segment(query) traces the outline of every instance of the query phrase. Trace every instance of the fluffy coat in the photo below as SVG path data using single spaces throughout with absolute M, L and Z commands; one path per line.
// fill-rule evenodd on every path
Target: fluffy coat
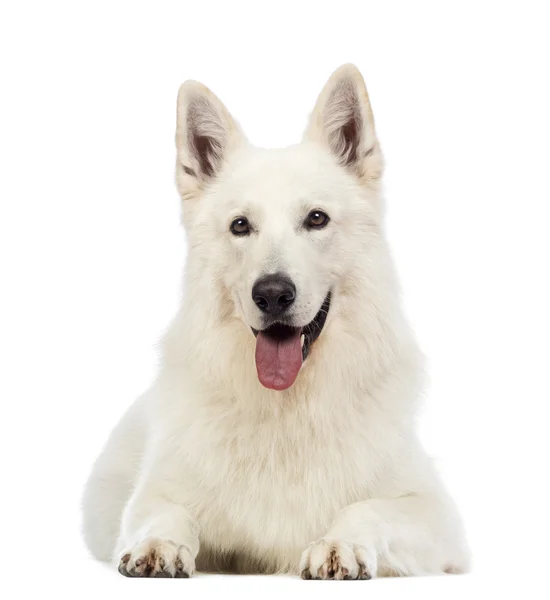
M 285 149 L 267 150 L 252 147 L 223 104 L 210 90 L 195 82 L 183 83 L 178 96 L 177 177 L 189 247 L 183 302 L 163 341 L 160 373 L 150 390 L 138 399 L 116 427 L 94 467 L 84 496 L 84 529 L 87 545 L 97 558 L 114 561 L 124 575 L 186 577 L 198 570 L 242 572 L 292 572 L 308 578 L 339 579 L 465 571 L 469 555 L 459 517 L 415 435 L 415 416 L 422 387 L 422 357 L 402 313 L 395 275 L 384 235 L 380 185 L 383 163 L 366 88 L 357 68 L 345 64 L 330 77 L 314 109 L 302 143 Z M 285 271 L 298 289 L 292 318 L 299 327 L 312 321 L 328 291 L 333 295 L 326 323 L 292 386 L 283 392 L 262 387 L 255 369 L 255 339 L 251 328 L 262 329 L 262 316 L 251 296 L 251 288 L 261 274 Z M 330 223 L 320 231 L 305 231 L 300 224 L 311 209 L 321 209 L 330 216 Z M 238 238 L 229 232 L 231 220 L 244 214 L 254 227 L 252 235 Z

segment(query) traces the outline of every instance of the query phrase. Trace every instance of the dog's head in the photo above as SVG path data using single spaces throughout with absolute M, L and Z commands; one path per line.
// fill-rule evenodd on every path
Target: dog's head
M 177 182 L 184 204 L 184 221 L 188 232 L 190 251 L 189 260 L 201 265 L 199 270 L 211 285 L 212 293 L 219 293 L 220 313 L 239 317 L 256 337 L 256 365 L 261 384 L 274 389 L 285 389 L 292 385 L 302 364 L 322 330 L 333 300 L 343 279 L 353 272 L 360 255 L 364 263 L 366 233 L 377 216 L 376 197 L 382 162 L 366 87 L 358 69 L 346 64 L 332 75 L 320 95 L 301 144 L 278 150 L 265 150 L 251 146 L 225 107 L 213 93 L 201 84 L 190 81 L 182 85 L 178 97 L 177 150 Z

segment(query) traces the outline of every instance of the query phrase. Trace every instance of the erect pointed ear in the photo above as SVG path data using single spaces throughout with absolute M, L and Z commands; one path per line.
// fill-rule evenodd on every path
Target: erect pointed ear
M 331 76 L 320 94 L 304 135 L 304 139 L 319 142 L 325 145 L 343 166 L 347 167 L 359 177 L 371 181 L 378 180 L 382 171 L 382 157 L 376 136 L 372 111 L 366 87 L 362 75 L 354 65 L 346 64 L 337 69 Z
M 246 140 L 239 127 L 221 101 L 206 86 L 191 80 L 182 84 L 178 93 L 176 142 L 178 157 L 177 173 L 178 185 L 183 196 L 189 195 L 217 176 L 223 165 L 232 151 Z

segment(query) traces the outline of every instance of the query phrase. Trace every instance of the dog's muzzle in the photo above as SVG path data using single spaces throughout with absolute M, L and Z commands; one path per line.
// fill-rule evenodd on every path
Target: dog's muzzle
M 331 299 L 331 293 L 329 292 L 319 310 L 312 321 L 304 327 L 295 327 L 280 320 L 277 320 L 261 331 L 251 328 L 257 339 L 255 356 L 258 375 L 260 382 L 267 388 L 278 390 L 286 390 L 294 383 L 302 364 L 309 354 L 312 346 L 321 333 L 326 321 L 330 307 Z M 272 296 L 284 294 L 281 287 L 277 287 L 277 292 Z

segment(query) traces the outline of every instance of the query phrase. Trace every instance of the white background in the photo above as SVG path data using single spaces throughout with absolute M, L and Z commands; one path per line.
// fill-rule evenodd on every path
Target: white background
M 0 428 L 2 489 L 0 500 L 2 572 L 0 596 L 12 598 L 51 593 L 59 598 L 122 597 L 205 597 L 219 593 L 270 596 L 290 595 L 449 598 L 478 597 L 535 588 L 550 559 L 547 483 L 550 334 L 549 150 L 550 120 L 548 17 L 544 2 L 255 2 L 3 2 L 0 11 L 0 117 L 1 405 Z M 319 91 L 333 69 L 345 62 L 356 62 L 366 79 L 387 164 L 385 187 L 389 236 L 403 285 L 406 309 L 429 361 L 431 378 L 421 433 L 463 512 L 474 555 L 474 572 L 465 576 L 347 583 L 302 582 L 291 578 L 200 576 L 193 580 L 127 580 L 89 557 L 79 536 L 79 499 L 89 468 L 116 419 L 153 378 L 156 367 L 155 343 L 177 307 L 185 248 L 174 181 L 175 98 L 181 81 L 198 78 L 214 90 L 239 120 L 254 143 L 273 147 L 298 141 Z M 531 598 L 547 594 L 542 587 Z

